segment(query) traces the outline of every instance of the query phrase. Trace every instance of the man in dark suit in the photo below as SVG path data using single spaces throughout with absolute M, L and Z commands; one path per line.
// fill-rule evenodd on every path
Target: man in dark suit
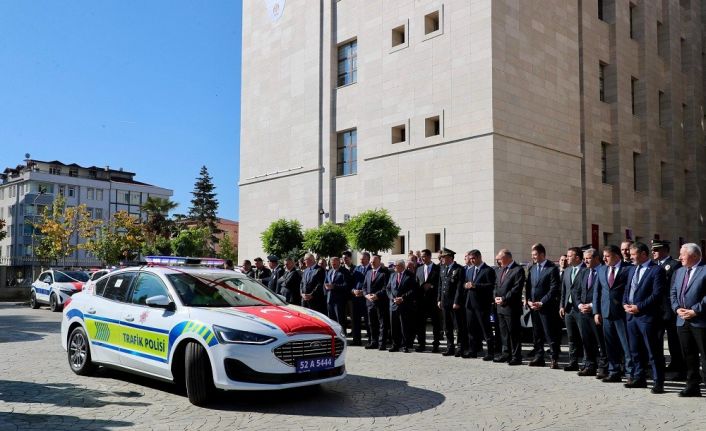
M 371 332 L 371 340 L 369 344 L 364 347 L 367 349 L 373 349 L 386 350 L 386 344 L 390 334 L 390 319 L 389 302 L 386 292 L 390 272 L 385 266 L 381 264 L 381 257 L 376 254 L 372 256 L 371 264 L 371 268 L 365 275 L 365 282 L 363 286 L 363 291 L 366 301 L 369 324 Z
M 595 376 L 601 379 L 607 377 L 607 356 L 602 328 L 596 325 L 593 310 L 593 302 L 594 290 L 598 285 L 599 274 L 602 260 L 596 249 L 590 248 L 583 252 L 583 259 L 586 269 L 582 275 L 578 303 L 579 318 L 578 322 L 579 330 L 584 349 L 584 360 L 583 369 L 577 373 L 581 376 Z
M 274 255 L 268 255 L 267 258 L 269 267 L 271 271 L 271 274 L 268 280 L 267 286 L 270 291 L 277 294 L 278 283 L 278 279 L 282 276 L 284 272 L 284 268 L 279 264 L 279 260 L 278 256 Z
M 441 309 L 444 322 L 445 334 L 447 342 L 447 348 L 442 354 L 445 356 L 455 356 L 459 357 L 467 353 L 468 347 L 468 338 L 466 334 L 465 310 L 462 310 L 459 300 L 459 290 L 463 290 L 463 285 L 465 278 L 463 267 L 454 261 L 455 251 L 443 247 L 440 256 L 444 265 L 443 269 L 440 273 L 438 300 L 437 305 Z M 455 345 L 454 328 L 458 329 L 458 339 L 460 347 L 457 352 Z
M 585 266 L 582 260 L 582 252 L 580 247 L 572 247 L 567 250 L 567 257 L 569 266 L 564 272 L 561 284 L 561 293 L 559 314 L 564 320 L 567 331 L 569 354 L 569 364 L 564 367 L 564 371 L 579 371 L 579 358 L 582 354 L 582 347 L 578 323 L 580 313 L 577 306 L 580 295 L 581 279 Z
M 302 301 L 302 306 L 312 309 L 326 315 L 327 311 L 326 298 L 324 292 L 325 270 L 317 265 L 314 257 L 311 253 L 307 253 L 304 258 L 306 268 L 303 272 L 300 289 Z
M 301 275 L 295 265 L 294 259 L 288 256 L 285 260 L 285 267 L 282 275 L 277 278 L 277 288 L 276 293 L 285 297 L 286 301 L 291 304 L 299 305 L 301 302 L 301 294 L 300 290 L 301 282 Z
M 702 255 L 700 247 L 692 243 L 687 243 L 681 247 L 679 256 L 682 266 L 676 271 L 671 288 L 671 308 L 676 313 L 677 319 L 676 323 L 687 371 L 687 386 L 678 394 L 683 397 L 696 397 L 701 396 L 700 384 L 702 383 L 702 377 L 699 372 L 699 365 L 706 374 L 706 267 L 701 263 Z
M 632 266 L 632 262 L 630 252 L 630 248 L 634 242 L 632 240 L 626 239 L 626 240 L 622 242 L 620 248 L 622 256 L 623 262 L 627 264 L 631 264 Z
M 630 246 L 631 258 L 634 264 L 628 276 L 630 280 L 623 297 L 623 307 L 627 315 L 627 321 L 630 350 L 634 365 L 632 376 L 624 386 L 631 388 L 641 388 L 646 387 L 646 368 L 648 363 L 652 365 L 652 371 L 654 382 L 652 393 L 664 393 L 664 377 L 665 360 L 663 350 L 663 339 L 659 338 L 662 318 L 663 292 L 666 277 L 664 269 L 650 260 L 650 251 L 645 243 L 637 242 Z
M 496 274 L 494 270 L 483 262 L 481 252 L 474 248 L 467 253 L 469 264 L 466 269 L 466 280 L 464 284 L 465 294 L 465 301 L 463 305 L 465 309 L 471 357 L 476 357 L 482 351 L 483 341 L 486 341 L 487 353 L 483 358 L 487 362 L 493 359 L 495 350 L 493 332 L 490 320 L 493 301 L 493 290 L 495 286 Z
M 256 257 L 254 260 L 255 264 L 255 268 L 254 270 L 255 274 L 254 278 L 262 283 L 267 286 L 269 283 L 269 279 L 271 275 L 271 270 L 264 266 L 263 259 L 260 257 Z
M 603 382 L 610 383 L 621 382 L 622 374 L 632 375 L 633 363 L 629 347 L 626 317 L 626 313 L 622 306 L 622 302 L 626 286 L 629 280 L 628 275 L 632 265 L 624 263 L 620 248 L 614 244 L 603 248 L 603 259 L 605 266 L 598 269 L 598 285 L 594 287 L 592 308 L 596 325 L 602 328 L 605 341 L 608 360 L 608 376 L 602 379 Z
M 418 347 L 414 350 L 420 352 L 425 350 L 426 340 L 426 333 L 427 319 L 431 319 L 433 334 L 433 338 L 432 353 L 438 353 L 441 335 L 441 316 L 439 308 L 437 304 L 438 300 L 438 293 L 440 269 L 438 265 L 431 261 L 432 253 L 428 248 L 421 251 L 421 261 L 418 265 L 416 272 L 417 282 L 420 287 L 417 299 L 417 308 L 415 317 L 416 323 L 416 331 L 418 342 Z
M 679 340 L 676 323 L 676 316 L 672 308 L 670 290 L 672 280 L 674 272 L 681 266 L 681 263 L 670 256 L 670 242 L 665 240 L 652 240 L 651 246 L 654 262 L 665 269 L 667 290 L 665 289 L 664 296 L 661 334 L 659 338 L 663 338 L 666 331 L 670 357 L 670 364 L 666 368 L 666 372 L 670 373 L 670 377 L 679 380 L 684 380 L 686 377 L 686 368 Z
M 365 277 L 370 268 L 370 252 L 362 252 L 360 259 L 360 264 L 355 267 L 352 274 L 354 286 L 351 291 L 352 295 L 351 306 L 353 340 L 351 345 L 361 345 L 361 337 L 362 329 L 364 326 L 368 339 L 368 344 L 372 342 L 370 331 L 365 297 L 363 291 L 363 286 L 365 282 Z
M 391 352 L 397 352 L 401 348 L 403 352 L 409 353 L 412 347 L 413 339 L 412 323 L 410 313 L 414 298 L 413 296 L 417 287 L 416 284 L 416 275 L 412 272 L 406 269 L 406 262 L 402 260 L 395 261 L 395 273 L 391 275 L 387 286 L 386 293 L 389 300 L 392 347 L 388 350 Z
M 534 338 L 535 358 L 529 362 L 529 366 L 545 366 L 545 359 L 544 340 L 549 341 L 551 352 L 551 361 L 550 368 L 559 369 L 558 361 L 560 352 L 561 336 L 561 322 L 558 314 L 560 295 L 559 269 L 554 263 L 546 259 L 546 248 L 540 243 L 532 245 L 531 252 L 533 263 L 528 272 L 525 287 L 525 296 L 527 305 L 533 315 L 533 334 Z M 534 325 L 536 321 L 540 325 Z
M 522 365 L 521 346 L 521 325 L 520 321 L 522 314 L 522 290 L 525 285 L 525 272 L 522 266 L 514 262 L 511 251 L 502 248 L 497 254 L 496 259 L 500 265 L 496 271 L 496 284 L 494 290 L 494 299 L 497 309 L 498 324 L 502 339 L 502 351 L 494 358 L 494 362 L 506 362 L 510 365 Z
M 327 310 L 329 318 L 339 323 L 344 327 L 346 326 L 346 318 L 345 309 L 347 300 L 349 293 L 350 274 L 346 268 L 341 265 L 341 258 L 336 256 L 331 259 L 331 268 L 326 274 L 324 286 L 326 297 Z

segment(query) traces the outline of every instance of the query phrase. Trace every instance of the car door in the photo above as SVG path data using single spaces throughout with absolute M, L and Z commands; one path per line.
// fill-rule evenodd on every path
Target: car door
M 84 319 L 93 354 L 97 362 L 120 364 L 120 354 L 126 346 L 120 321 L 131 283 L 137 273 L 133 271 L 115 273 L 97 285 L 95 294 L 89 302 L 84 312 Z
M 34 282 L 35 294 L 38 301 L 45 303 L 49 303 L 49 296 L 51 292 L 51 286 L 53 282 L 53 278 L 50 271 L 46 271 L 41 273 L 37 280 Z
M 168 378 L 172 377 L 168 362 L 169 346 L 169 330 L 185 318 L 178 312 L 161 308 L 151 307 L 146 304 L 146 299 L 157 296 L 165 296 L 173 302 L 173 298 L 164 282 L 157 275 L 147 272 L 141 272 L 132 284 L 131 291 L 127 302 L 124 306 L 121 319 L 124 341 L 131 343 L 131 350 L 121 355 L 121 361 L 124 366 Z

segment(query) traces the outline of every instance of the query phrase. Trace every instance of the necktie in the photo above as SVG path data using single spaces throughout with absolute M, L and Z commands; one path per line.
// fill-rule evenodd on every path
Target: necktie
M 571 279 L 571 280 L 572 285 L 574 281 L 578 270 L 578 266 L 576 266 L 572 268 Z
M 397 286 L 401 285 L 400 284 L 401 278 L 401 273 L 398 273 L 397 276 Z
M 428 265 L 424 265 L 424 281 L 426 282 L 428 278 Z
M 584 296 L 588 296 L 588 291 L 592 288 L 593 284 L 593 279 L 595 270 L 591 269 L 589 273 L 588 283 L 587 287 L 584 292 Z M 585 298 L 582 298 L 582 302 L 585 303 L 589 302 L 587 297 L 583 297 Z
M 500 282 L 502 283 L 503 282 L 506 275 L 509 267 L 505 267 L 503 270 L 502 275 L 501 273 L 501 278 Z
M 537 267 L 536 274 L 538 280 L 541 272 L 541 268 L 542 269 L 540 264 L 538 264 Z
M 634 294 L 637 288 L 638 283 L 639 279 L 640 271 L 642 268 L 642 266 L 638 266 L 633 277 L 631 282 L 631 286 L 629 294 L 629 298 L 628 298 L 630 303 L 633 303 L 634 299 Z
M 615 267 L 613 266 L 611 266 L 611 268 L 608 280 L 609 286 L 609 288 L 612 288 L 615 280 Z
M 376 277 L 377 271 L 377 269 L 373 269 L 372 276 L 372 281 L 374 281 Z
M 685 296 L 687 289 L 692 268 L 688 268 L 681 287 L 680 298 L 680 303 L 682 307 L 682 308 L 686 308 L 685 300 Z
M 475 279 L 477 274 L 478 268 L 474 266 L 473 268 L 473 272 L 471 280 L 474 282 L 475 282 Z

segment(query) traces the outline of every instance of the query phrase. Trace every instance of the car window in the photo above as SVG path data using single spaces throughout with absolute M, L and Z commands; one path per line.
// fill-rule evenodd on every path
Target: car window
M 104 270 L 103 270 L 95 272 L 91 277 L 90 280 L 96 280 L 109 272 Z
M 55 271 L 54 274 L 56 282 L 66 283 L 73 282 L 84 282 L 88 281 L 88 274 L 84 272 L 80 271 Z
M 109 278 L 104 278 L 96 283 L 95 288 L 95 294 L 101 296 L 103 296 L 103 294 Z
M 45 283 L 52 283 L 52 277 L 50 273 L 46 272 L 47 273 L 43 273 L 40 277 L 40 280 Z
M 130 285 L 136 274 L 135 272 L 124 272 L 113 275 L 110 277 L 106 286 L 101 295 L 105 298 L 111 300 L 125 302 Z
M 138 277 L 134 284 L 134 285 L 131 297 L 131 302 L 135 304 L 146 305 L 146 299 L 154 296 L 163 295 L 169 297 L 167 289 L 163 282 L 155 275 L 146 273 L 142 273 Z
M 188 306 L 222 307 L 245 306 L 258 306 L 270 304 L 285 305 L 283 301 L 269 291 L 261 284 L 251 279 L 230 276 L 223 273 L 205 274 L 197 274 L 179 273 L 177 274 L 168 274 L 167 277 L 171 283 L 184 304 Z

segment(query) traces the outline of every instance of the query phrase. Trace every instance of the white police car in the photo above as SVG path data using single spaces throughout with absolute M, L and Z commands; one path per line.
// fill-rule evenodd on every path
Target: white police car
M 99 365 L 110 366 L 185 385 L 189 400 L 196 405 L 206 404 L 216 388 L 227 390 L 261 390 L 280 389 L 331 382 L 345 377 L 345 338 L 341 326 L 319 313 L 286 303 L 259 283 L 238 272 L 199 266 L 152 266 L 121 269 L 105 275 L 96 282 L 93 289 L 74 295 L 65 306 L 61 330 L 62 345 L 67 352 L 70 367 L 78 375 L 88 375 Z M 188 262 L 187 258 L 148 258 L 153 262 Z
M 30 304 L 31 308 L 35 309 L 39 308 L 41 304 L 49 304 L 51 311 L 56 312 L 61 311 L 64 303 L 74 294 L 81 291 L 89 278 L 88 274 L 82 271 L 74 271 L 51 269 L 41 273 L 37 279 L 31 284 L 30 299 Z

